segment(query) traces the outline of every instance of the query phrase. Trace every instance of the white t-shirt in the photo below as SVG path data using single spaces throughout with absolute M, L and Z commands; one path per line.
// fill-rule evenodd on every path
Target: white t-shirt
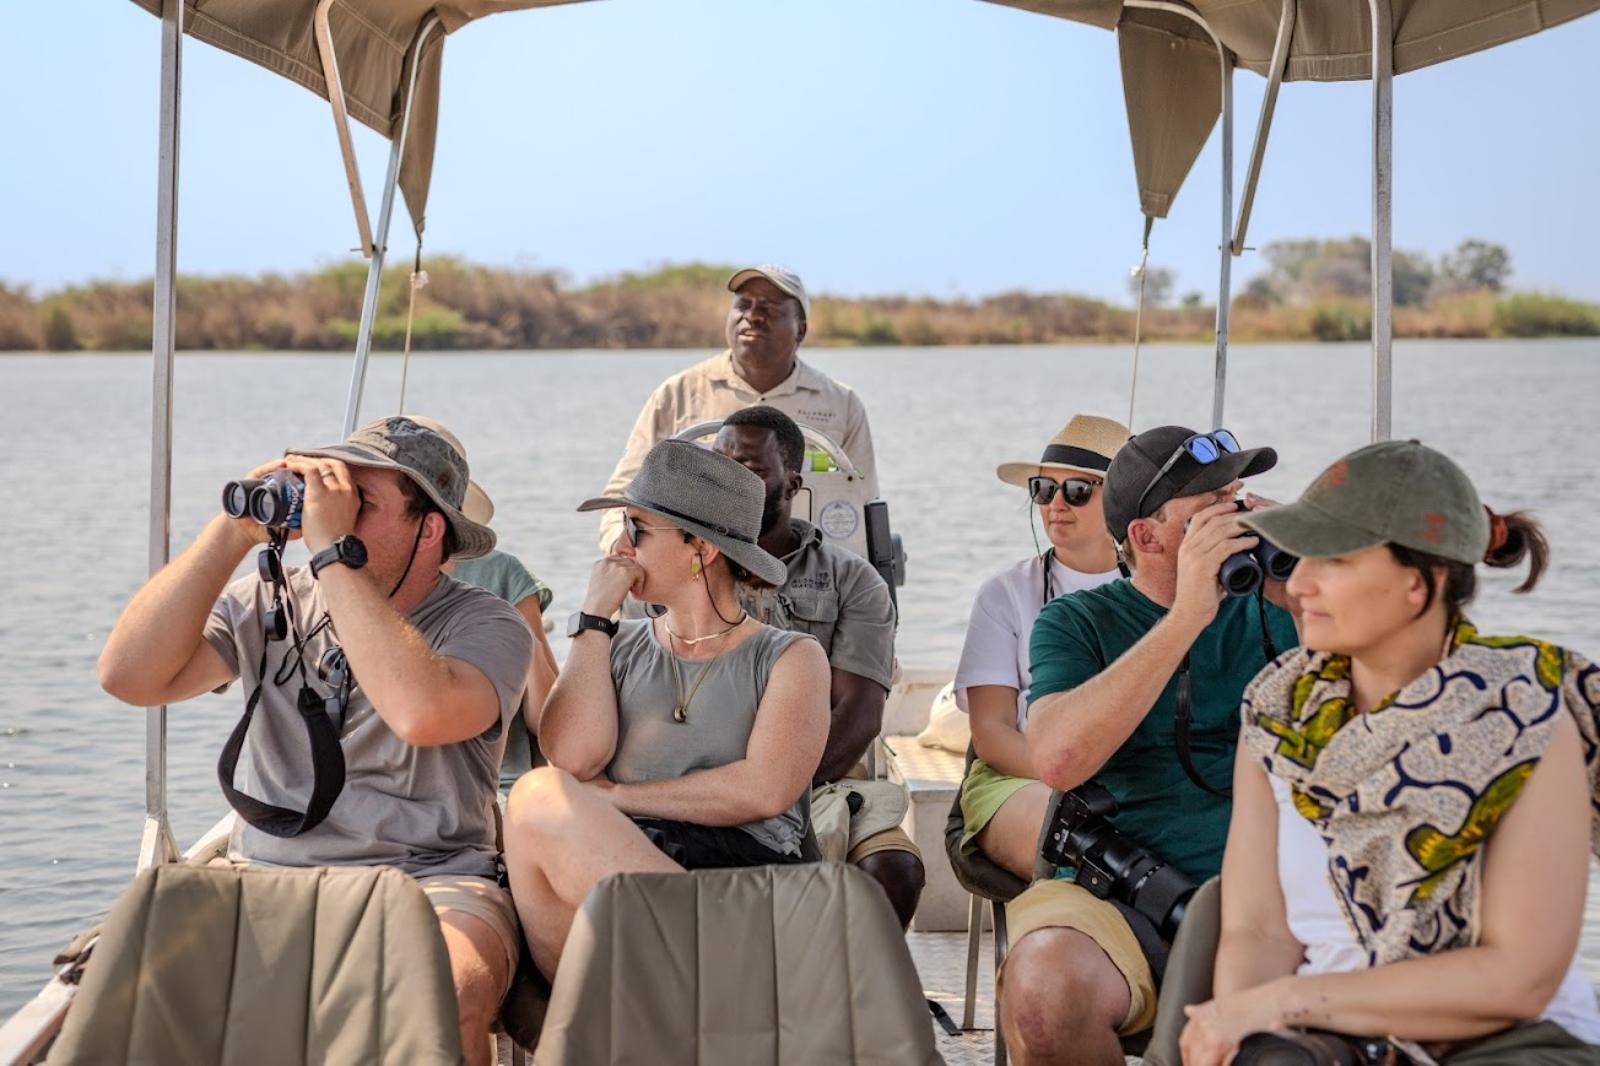
M 1044 557 L 1032 556 L 989 578 L 981 585 L 974 602 L 954 682 L 955 695 L 961 710 L 968 711 L 966 688 L 991 685 L 1015 688 L 1018 692 L 1017 721 L 1019 732 L 1025 725 L 1031 679 L 1029 667 L 1029 637 L 1035 621 L 1045 602 Z M 1052 553 L 1049 557 L 1051 569 L 1051 590 L 1054 597 L 1104 584 L 1121 576 L 1116 569 L 1097 574 L 1086 574 L 1067 568 Z
M 1289 930 L 1305 948 L 1305 960 L 1297 971 L 1301 974 L 1349 972 L 1367 968 L 1367 958 L 1344 919 L 1327 874 L 1329 859 L 1328 846 L 1314 827 L 1294 808 L 1289 785 L 1277 777 L 1268 775 L 1278 807 L 1277 866 Z M 1557 1023 L 1573 1036 L 1590 1044 L 1600 1043 L 1600 1014 L 1594 990 L 1582 972 L 1576 953 L 1561 984 L 1540 1018 Z

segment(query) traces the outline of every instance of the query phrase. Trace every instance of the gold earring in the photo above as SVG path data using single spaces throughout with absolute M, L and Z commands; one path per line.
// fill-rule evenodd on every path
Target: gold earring
M 697 555 L 691 564 L 691 576 L 698 577 L 702 571 L 702 565 L 699 556 Z

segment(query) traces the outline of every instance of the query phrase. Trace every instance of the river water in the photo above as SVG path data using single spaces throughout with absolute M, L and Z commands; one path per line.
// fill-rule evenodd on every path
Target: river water
M 21 356 L 0 358 L 6 416 L 0 431 L 10 527 L 0 550 L 0 1018 L 10 1013 L 47 978 L 49 957 L 72 933 L 100 916 L 134 870 L 143 810 L 144 716 L 101 693 L 94 659 L 119 610 L 146 575 L 151 380 L 147 356 Z M 818 351 L 806 358 L 860 391 L 870 414 L 884 494 L 910 557 L 898 654 L 907 667 L 954 667 L 973 593 L 983 577 L 1034 550 L 1023 498 L 993 476 L 998 462 L 1036 457 L 1048 437 L 1077 410 L 1127 418 L 1130 359 L 1126 346 Z M 1496 510 L 1536 509 L 1554 546 L 1555 567 L 1535 595 L 1512 597 L 1506 575 L 1489 575 L 1473 615 L 1491 632 L 1527 631 L 1600 655 L 1600 553 L 1587 494 L 1600 463 L 1600 447 L 1586 437 L 1600 383 L 1600 340 L 1524 342 L 1415 342 L 1396 345 L 1394 435 L 1419 437 L 1459 459 Z M 658 382 L 700 356 L 683 352 L 436 353 L 412 358 L 406 408 L 443 419 L 466 442 L 474 475 L 495 499 L 500 542 L 555 588 L 554 618 L 576 609 L 594 553 L 594 517 L 572 511 L 607 478 L 643 399 Z M 181 549 L 216 509 L 221 484 L 288 447 L 337 438 L 349 373 L 347 358 L 314 355 L 200 354 L 179 357 L 174 400 L 172 543 Z M 1273 444 L 1282 462 L 1253 485 L 1267 496 L 1292 497 L 1330 460 L 1369 439 L 1370 381 L 1362 345 L 1238 346 L 1231 356 L 1226 424 L 1246 446 Z M 218 750 L 242 707 L 237 689 L 172 708 L 169 720 L 169 805 L 179 843 L 190 841 L 225 811 L 213 771 Z M 1206 345 L 1149 346 L 1142 356 L 1135 426 L 1175 422 L 1202 428 L 1210 421 L 1212 360 Z M 384 414 L 399 403 L 400 360 L 386 355 L 370 367 L 365 413 Z M 1585 947 L 1600 952 L 1600 922 Z

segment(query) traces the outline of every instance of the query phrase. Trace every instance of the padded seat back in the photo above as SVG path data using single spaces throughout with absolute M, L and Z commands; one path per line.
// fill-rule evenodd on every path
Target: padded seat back
M 853 867 L 838 862 L 665 874 L 622 874 L 605 879 L 589 894 L 570 929 L 534 1061 L 536 1066 L 713 1066 L 727 1062 L 747 1066 L 926 1066 L 940 1062 L 920 982 L 897 921 L 879 885 Z
M 303 869 L 161 865 L 139 874 L 109 913 L 61 1032 L 47 1059 L 49 1066 L 156 1064 L 163 1066 L 299 1066 L 348 1064 L 458 1066 L 461 1060 L 454 995 L 447 955 L 435 914 L 415 880 L 393 868 Z

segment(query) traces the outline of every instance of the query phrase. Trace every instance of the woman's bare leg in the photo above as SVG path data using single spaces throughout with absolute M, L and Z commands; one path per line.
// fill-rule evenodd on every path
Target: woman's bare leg
M 581 783 L 563 770 L 543 766 L 520 777 L 509 796 L 506 823 L 506 858 L 514 902 L 534 960 L 546 977 L 553 978 L 575 912 L 594 885 L 608 875 L 624 872 L 682 872 L 682 868 L 662 854 L 598 789 Z
M 1030 881 L 1038 850 L 1038 839 L 1052 790 L 1041 782 L 1032 782 L 1009 797 L 975 838 L 978 846 L 992 861 L 1025 881 Z

